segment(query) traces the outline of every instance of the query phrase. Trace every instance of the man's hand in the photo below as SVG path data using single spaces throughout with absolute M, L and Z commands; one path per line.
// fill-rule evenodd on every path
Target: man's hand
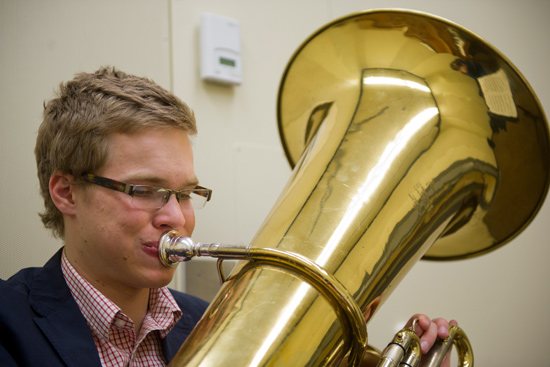
M 446 319 L 440 318 L 430 319 L 426 314 L 414 314 L 404 327 L 409 328 L 413 325 L 413 321 L 417 319 L 414 332 L 419 336 L 422 354 L 424 355 L 429 352 L 438 337 L 444 339 L 448 337 L 449 333 L 449 324 L 458 325 L 456 321 L 452 319 L 449 323 Z M 375 367 L 378 363 L 379 357 L 366 352 L 361 364 L 361 367 Z M 450 350 L 440 367 L 450 367 Z M 347 366 L 349 361 L 345 358 L 339 365 L 339 367 Z M 421 367 L 425 361 L 421 360 L 420 365 Z
M 441 339 L 447 338 L 449 334 L 449 324 L 458 325 L 456 321 L 452 319 L 449 323 L 446 319 L 440 318 L 430 319 L 427 315 L 421 314 L 414 314 L 409 320 L 406 325 L 406 327 L 411 327 L 413 323 L 414 319 L 418 319 L 414 331 L 420 337 L 421 350 L 423 355 L 427 354 L 434 344 L 438 336 Z M 441 367 L 450 367 L 450 351 L 441 365 Z

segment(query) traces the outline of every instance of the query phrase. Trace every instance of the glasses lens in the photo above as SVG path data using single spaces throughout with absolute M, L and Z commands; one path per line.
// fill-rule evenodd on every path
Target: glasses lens
M 162 207 L 167 203 L 172 191 L 165 189 L 153 186 L 139 185 L 135 185 L 132 195 L 132 202 L 135 207 L 146 209 L 158 209 Z M 183 190 L 176 193 L 178 201 L 182 210 L 197 210 L 204 207 L 210 196 L 210 191 L 207 189 L 196 189 L 192 190 Z
M 205 196 L 204 190 L 194 189 L 196 190 L 191 190 L 183 191 L 178 193 L 178 199 L 181 206 L 183 210 L 196 210 L 200 209 L 204 207 L 208 199 L 208 195 Z
M 171 194 L 168 190 L 152 186 L 136 185 L 133 192 L 132 197 L 132 201 L 133 205 L 139 208 L 148 209 L 157 209 L 162 207 L 165 203 L 167 197 Z

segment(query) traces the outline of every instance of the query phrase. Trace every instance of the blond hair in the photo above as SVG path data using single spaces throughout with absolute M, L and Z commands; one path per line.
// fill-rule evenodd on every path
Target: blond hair
M 93 173 L 105 164 L 108 154 L 108 136 L 114 132 L 132 133 L 151 128 L 172 128 L 185 131 L 189 135 L 196 135 L 197 129 L 193 111 L 177 97 L 147 78 L 130 75 L 111 67 L 104 67 L 93 73 L 78 73 L 73 80 L 61 85 L 56 97 L 44 105 L 43 120 L 38 132 L 35 151 L 40 189 L 45 205 L 45 211 L 40 215 L 45 227 L 51 229 L 55 236 L 63 238 L 64 234 L 63 216 L 52 201 L 49 191 L 49 181 L 53 174 L 58 171 L 71 175 L 78 181 L 84 173 Z

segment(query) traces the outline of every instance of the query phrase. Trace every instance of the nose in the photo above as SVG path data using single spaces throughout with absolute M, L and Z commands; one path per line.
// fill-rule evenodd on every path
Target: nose
M 179 203 L 177 200 L 176 195 L 171 195 L 169 199 L 163 207 L 158 210 L 153 221 L 154 225 L 159 228 L 165 228 L 176 229 L 181 230 L 185 225 L 187 220 L 184 212 L 181 208 Z

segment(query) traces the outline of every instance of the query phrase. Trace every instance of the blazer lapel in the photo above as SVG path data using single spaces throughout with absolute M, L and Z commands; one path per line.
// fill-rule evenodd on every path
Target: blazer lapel
M 192 331 L 194 327 L 195 323 L 191 317 L 185 313 L 184 313 L 179 321 L 163 340 L 163 345 L 164 353 L 167 363 L 171 361 L 179 350 L 183 343 Z
M 62 249 L 42 268 L 31 284 L 29 299 L 31 305 L 36 312 L 35 322 L 67 365 L 83 367 L 100 367 L 101 365 L 96 346 L 87 324 L 71 294 L 62 274 L 60 262 Z

